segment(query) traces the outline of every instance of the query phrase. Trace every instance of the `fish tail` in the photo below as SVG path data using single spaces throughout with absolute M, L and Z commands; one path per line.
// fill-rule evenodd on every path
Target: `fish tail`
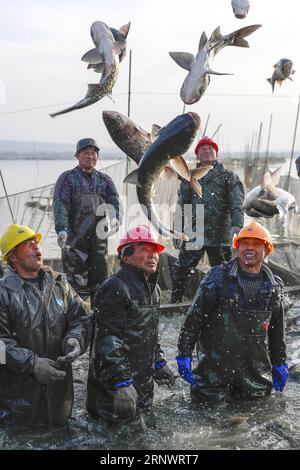
M 250 35 L 255 31 L 263 25 L 252 25 L 240 29 L 232 33 L 230 36 L 232 40 L 228 45 L 240 47 L 249 47 L 249 45 L 248 41 L 244 39 L 245 37 Z
M 274 87 L 275 83 L 272 79 L 272 76 L 271 78 L 267 78 L 267 81 L 271 84 L 272 88 L 272 94 L 274 91 Z

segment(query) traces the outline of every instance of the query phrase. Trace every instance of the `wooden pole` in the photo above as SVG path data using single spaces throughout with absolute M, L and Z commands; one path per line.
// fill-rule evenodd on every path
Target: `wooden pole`
M 2 182 L 3 187 L 4 189 L 5 195 L 8 205 L 12 220 L 12 221 L 15 225 L 15 221 L 12 209 L 10 203 L 8 195 L 4 181 L 1 169 L 0 170 L 0 175 Z
M 288 177 L 286 181 L 285 190 L 288 191 L 289 187 L 291 170 L 294 152 L 296 138 L 297 132 L 299 115 L 300 105 L 300 94 L 298 104 L 296 117 L 295 124 L 293 140 L 291 153 L 290 162 L 289 168 Z
M 128 108 L 127 113 L 128 117 L 130 117 L 131 109 L 131 86 L 132 66 L 132 50 L 130 50 L 129 55 L 129 71 L 128 92 Z M 126 184 L 125 191 L 125 196 L 126 200 L 125 202 L 126 206 L 125 221 L 125 229 L 128 230 L 128 222 L 129 216 L 128 218 L 129 199 L 128 188 L 128 184 Z M 126 176 L 127 176 L 129 172 L 129 168 L 130 160 L 128 156 L 126 158 Z
M 210 118 L 210 114 L 208 114 L 208 115 L 204 129 L 202 137 L 204 137 L 206 135 L 206 131 L 208 126 L 208 123 Z
M 271 113 L 270 117 L 269 126 L 268 136 L 267 147 L 265 156 L 264 171 L 266 171 L 268 163 L 269 148 L 271 132 L 272 126 L 272 122 L 273 116 Z

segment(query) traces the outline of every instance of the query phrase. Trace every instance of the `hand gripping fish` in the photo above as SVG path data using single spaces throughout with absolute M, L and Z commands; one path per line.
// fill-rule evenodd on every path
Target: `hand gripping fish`
M 112 33 L 105 23 L 99 21 L 92 24 L 91 30 L 94 35 L 94 42 L 98 44 L 98 48 L 96 48 L 86 54 L 89 63 L 95 63 L 100 65 L 102 73 L 100 83 L 98 84 L 93 83 L 88 85 L 88 90 L 84 98 L 72 106 L 56 113 L 50 114 L 51 117 L 55 117 L 59 115 L 89 106 L 106 96 L 110 96 L 119 74 L 119 55 L 121 52 L 123 44 L 115 41 Z M 98 63 L 101 58 L 101 64 Z
M 158 233 L 168 237 L 172 232 L 178 239 L 188 240 L 188 237 L 183 233 L 179 233 L 167 228 L 161 223 L 156 214 L 152 201 L 152 195 L 154 184 L 167 164 L 175 164 L 181 175 L 188 179 L 190 179 L 189 170 L 183 158 L 177 156 L 186 152 L 192 143 L 200 126 L 200 119 L 198 114 L 190 112 L 178 116 L 160 130 L 156 139 L 148 148 L 140 161 L 138 168 L 128 175 L 124 180 L 125 183 L 131 183 L 136 185 L 137 197 L 145 214 Z M 207 168 L 202 168 L 202 177 L 209 171 Z
M 208 40 L 205 31 L 201 36 L 197 55 L 194 57 L 192 54 L 183 52 L 169 52 L 170 55 L 177 64 L 189 72 L 183 83 L 180 92 L 181 99 L 186 104 L 193 104 L 200 100 L 200 99 L 205 92 L 210 82 L 210 75 L 232 75 L 227 73 L 220 73 L 212 70 L 212 62 L 216 54 L 224 47 L 228 46 L 249 47 L 248 43 L 244 38 L 248 36 L 258 29 L 262 25 L 254 25 L 245 27 L 227 35 L 223 36 L 220 31 L 220 27 L 216 28 Z

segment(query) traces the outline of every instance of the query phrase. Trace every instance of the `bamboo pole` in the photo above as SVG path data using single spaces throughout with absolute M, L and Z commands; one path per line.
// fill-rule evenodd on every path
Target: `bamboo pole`
M 294 153 L 295 144 L 297 132 L 299 115 L 300 105 L 300 96 L 299 94 L 299 98 L 297 110 L 295 124 L 293 140 L 291 153 L 289 169 L 288 176 L 285 186 L 285 190 L 288 191 L 290 182 L 290 177 L 292 164 Z
M 15 225 L 15 221 L 12 209 L 10 203 L 8 195 L 5 184 L 2 173 L 1 168 L 0 171 L 0 175 L 2 182 L 2 184 L 4 189 L 5 195 L 8 205 L 12 220 L 12 221 Z

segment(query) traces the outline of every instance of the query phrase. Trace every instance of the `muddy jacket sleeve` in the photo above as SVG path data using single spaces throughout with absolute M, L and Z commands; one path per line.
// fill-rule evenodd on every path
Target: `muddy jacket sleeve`
M 0 341 L 5 345 L 5 366 L 13 372 L 20 374 L 28 375 L 32 373 L 37 359 L 37 356 L 29 349 L 19 347 L 14 338 L 13 329 L 10 323 L 9 312 L 9 301 L 3 293 L 0 293 Z M 1 368 L 1 361 L 0 366 Z
M 69 216 L 71 209 L 71 186 L 67 176 L 64 172 L 58 179 L 56 183 L 54 192 L 53 201 L 53 210 L 55 226 L 56 233 L 59 233 L 61 231 L 69 231 Z
M 91 328 L 92 316 L 88 314 L 88 309 L 86 305 L 80 297 L 70 285 L 66 280 L 64 286 L 65 296 L 65 300 L 67 304 L 66 318 L 67 320 L 67 329 L 65 334 L 62 340 L 62 344 L 63 352 L 65 349 L 65 345 L 68 339 L 72 338 L 76 338 L 79 342 L 81 347 L 81 354 L 83 354 L 87 348 L 89 344 L 91 332 Z
M 286 363 L 286 355 L 285 332 L 285 312 L 282 280 L 281 284 L 278 288 L 277 296 L 276 297 L 273 311 L 268 332 L 269 338 L 269 349 L 271 364 L 274 365 L 281 365 Z
M 122 204 L 120 200 L 119 195 L 113 182 L 111 178 L 108 179 L 107 194 L 107 203 L 112 205 L 114 210 L 113 209 L 114 214 L 110 213 L 110 210 L 109 213 L 111 219 L 112 219 L 116 217 L 121 225 L 123 218 L 123 209 Z
M 180 356 L 191 356 L 202 329 L 208 324 L 211 316 L 215 310 L 217 291 L 213 275 L 211 270 L 201 282 L 190 307 L 180 332 L 178 344 L 178 352 Z
M 102 383 L 106 383 L 110 389 L 115 384 L 132 378 L 131 375 L 130 363 L 125 342 L 127 318 L 127 313 L 130 306 L 130 297 L 126 290 L 108 280 L 99 288 L 95 301 L 95 347 L 101 370 Z
M 244 200 L 245 193 L 243 184 L 240 180 L 238 176 L 231 172 L 230 173 L 228 179 L 228 202 L 231 219 L 232 226 L 237 226 L 242 228 L 244 224 L 244 213 L 242 207 Z

